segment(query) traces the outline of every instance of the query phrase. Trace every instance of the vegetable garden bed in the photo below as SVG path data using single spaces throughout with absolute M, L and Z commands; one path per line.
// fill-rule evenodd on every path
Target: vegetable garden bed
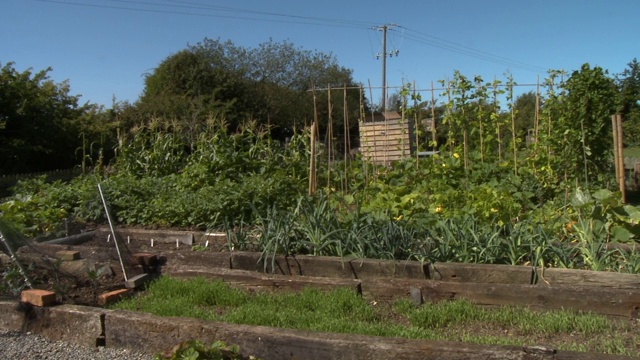
M 220 251 L 224 244 L 224 238 L 191 232 L 161 232 L 134 230 L 119 230 L 118 238 L 128 239 L 127 252 L 133 260 L 128 266 L 138 272 L 146 270 L 133 254 L 142 253 L 153 255 L 160 260 L 152 270 L 155 275 L 166 275 L 176 278 L 204 277 L 221 280 L 228 284 L 254 292 L 298 291 L 310 287 L 328 290 L 339 288 L 350 289 L 372 304 L 391 304 L 399 300 L 408 300 L 417 305 L 445 300 L 463 299 L 478 305 L 492 307 L 507 305 L 523 306 L 538 310 L 569 309 L 607 315 L 636 324 L 640 307 L 640 276 L 636 275 L 560 269 L 545 269 L 543 274 L 539 268 L 523 266 L 440 263 L 432 264 L 413 261 L 400 261 L 304 256 L 268 256 L 264 259 L 261 253 Z M 51 264 L 59 250 L 78 251 L 81 259 L 68 262 L 57 262 L 61 274 L 48 277 L 62 278 L 64 274 L 71 275 L 76 281 L 75 285 L 67 285 L 65 294 L 59 297 L 60 303 L 94 305 L 99 292 L 123 286 L 122 274 L 113 242 L 105 228 L 101 228 L 92 233 L 21 248 L 18 257 L 24 262 Z M 545 350 L 518 349 L 521 358 L 544 358 L 552 355 L 560 358 L 557 351 L 549 348 Z M 471 358 L 467 350 L 452 351 L 452 345 L 447 344 L 441 349 L 455 355 L 450 358 Z M 112 270 L 111 275 L 93 279 L 91 269 L 106 267 Z M 54 289 L 61 285 L 48 281 L 37 286 Z M 89 295 L 81 295 L 87 288 L 94 292 Z M 513 355 L 514 348 L 500 350 Z M 505 358 L 495 354 L 490 358 Z M 473 350 L 479 355 L 485 351 Z M 280 334 L 284 330 L 272 330 Z

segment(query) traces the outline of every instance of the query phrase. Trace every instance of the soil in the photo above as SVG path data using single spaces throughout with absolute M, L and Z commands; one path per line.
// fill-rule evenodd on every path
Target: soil
M 121 265 L 114 240 L 95 236 L 92 240 L 76 245 L 63 245 L 32 242 L 16 250 L 17 257 L 28 272 L 33 288 L 55 291 L 58 303 L 79 305 L 98 306 L 98 296 L 114 290 L 125 288 L 125 281 L 122 268 L 126 269 L 128 279 L 148 271 L 153 275 L 159 274 L 159 267 L 169 259 L 177 257 L 184 258 L 191 255 L 197 257 L 202 251 L 221 251 L 224 247 L 219 243 L 212 243 L 206 248 L 202 246 L 193 248 L 182 243 L 155 241 L 151 247 L 151 241 L 132 239 L 122 239 L 119 249 L 123 259 Z M 10 297 L 18 296 L 20 291 L 25 288 L 25 280 L 9 257 L 3 254 L 0 260 L 0 296 Z M 133 256 L 137 253 L 148 253 L 156 255 L 159 260 L 154 264 L 142 264 Z M 58 252 L 65 250 L 80 252 L 80 259 L 72 261 L 58 261 Z

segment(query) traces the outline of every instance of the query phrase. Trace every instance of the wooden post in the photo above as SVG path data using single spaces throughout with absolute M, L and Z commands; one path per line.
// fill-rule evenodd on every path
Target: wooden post
M 332 155 L 332 139 L 333 135 L 332 126 L 332 114 L 331 91 L 331 87 L 332 86 L 328 85 L 327 95 L 328 101 L 328 123 L 326 135 L 327 151 L 327 191 L 330 191 L 331 187 L 330 188 L 331 176 L 331 169 L 332 163 L 331 165 Z
M 509 98 L 511 103 L 509 105 L 511 109 L 511 129 L 512 135 L 513 151 L 514 173 L 517 177 L 518 174 L 517 153 L 517 140 L 515 122 L 515 103 L 513 97 L 513 79 L 512 75 L 509 75 Z
M 618 136 L 617 119 L 617 115 L 611 115 L 612 122 L 613 136 L 614 156 L 615 178 L 620 188 L 620 172 L 621 170 L 619 166 Z
M 317 111 L 317 105 L 315 89 L 315 83 L 312 88 L 313 93 L 314 111 L 314 120 L 311 125 L 310 144 L 311 149 L 310 150 L 309 176 L 309 182 L 308 195 L 310 196 L 314 194 L 316 189 L 316 137 Z
M 316 189 L 316 185 L 315 181 L 316 177 L 316 150 L 315 152 L 316 146 L 316 122 L 314 121 L 311 126 L 311 138 L 310 143 L 311 149 L 310 154 L 309 177 L 309 184 L 308 195 L 310 196 L 314 194 Z
M 535 118 L 534 123 L 534 136 L 535 138 L 534 143 L 538 143 L 539 128 L 540 106 L 540 79 L 539 75 L 537 76 L 536 93 Z
M 622 200 L 621 198 L 622 203 L 626 203 L 626 195 L 625 172 L 624 162 L 623 145 L 623 140 L 622 119 L 620 114 L 615 115 L 616 116 L 618 141 L 617 139 L 618 151 L 618 160 L 620 169 L 619 180 L 620 185 L 620 189 L 622 196 Z
M 437 146 L 436 147 L 437 139 L 436 121 L 435 114 L 435 105 L 434 88 L 433 81 L 431 81 L 431 106 L 432 128 L 432 147 L 431 145 L 432 150 L 436 150 Z
M 373 149 L 373 173 L 374 179 L 378 180 L 377 179 L 378 171 L 376 164 L 377 164 L 377 150 L 377 145 L 375 140 L 376 138 L 374 135 L 373 140 L 373 145 L 372 143 Z M 375 120 L 375 111 L 371 111 L 371 121 L 374 122 Z M 372 97 L 372 89 L 371 84 L 369 79 L 368 85 L 369 83 L 369 89 L 371 99 Z
M 500 126 L 499 111 L 497 97 L 497 87 L 498 85 L 496 76 L 494 74 L 493 89 L 493 104 L 496 121 L 496 128 L 498 148 L 498 163 L 502 162 L 502 143 Z
M 343 99 L 343 136 L 344 141 L 343 145 L 343 149 L 344 157 L 343 155 L 344 165 L 344 173 L 342 174 L 341 187 L 343 192 L 345 191 L 348 182 L 347 178 L 348 174 L 348 151 L 349 153 L 348 144 L 348 111 L 347 104 L 348 106 L 347 97 L 347 85 L 345 82 L 344 86 Z
M 419 117 L 417 104 L 416 87 L 415 79 L 413 82 L 413 93 L 414 125 L 414 131 L 413 135 L 415 136 L 415 148 L 416 164 L 416 168 L 419 169 L 419 132 L 420 134 L 419 127 Z M 410 137 L 410 143 L 411 141 L 411 135 Z

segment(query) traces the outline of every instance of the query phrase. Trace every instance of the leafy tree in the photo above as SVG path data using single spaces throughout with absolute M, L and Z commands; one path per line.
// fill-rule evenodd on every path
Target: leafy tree
M 206 125 L 206 119 L 218 117 L 223 118 L 237 125 L 244 116 L 247 109 L 246 99 L 250 99 L 247 92 L 248 88 L 242 73 L 225 65 L 213 52 L 208 54 L 187 49 L 170 56 L 160 63 L 158 67 L 145 78 L 145 87 L 142 95 L 134 107 L 129 109 L 127 124 L 129 127 L 147 125 L 157 119 L 163 119 L 173 125 L 172 130 L 183 134 L 192 144 Z
M 177 126 L 192 136 L 198 133 L 207 120 L 213 117 L 224 118 L 233 130 L 245 120 L 256 120 L 261 124 L 273 126 L 275 136 L 279 138 L 290 136 L 295 128 L 310 123 L 313 118 L 313 94 L 309 91 L 314 84 L 319 87 L 334 87 L 355 86 L 351 71 L 340 66 L 333 55 L 299 48 L 288 42 L 276 43 L 271 40 L 252 49 L 236 46 L 230 41 L 225 42 L 206 38 L 202 41 L 168 57 L 145 79 L 145 91 L 130 113 L 137 112 L 136 116 L 128 115 L 127 119 L 143 118 L 147 123 L 158 117 L 175 121 Z M 356 126 L 360 107 L 359 92 L 349 91 L 348 96 L 349 125 Z M 332 109 L 336 126 L 341 128 L 344 111 L 343 93 L 332 94 Z M 320 118 L 327 118 L 327 92 L 317 92 L 316 98 Z M 131 119 L 129 127 L 142 125 Z
M 520 139 L 524 140 L 529 129 L 534 129 L 535 124 L 536 102 L 536 96 L 535 92 L 531 91 L 517 97 L 514 104 L 516 111 L 515 119 L 516 131 L 517 134 Z
M 621 97 L 620 111 L 623 121 L 623 130 L 625 143 L 636 144 L 640 144 L 640 63 L 635 58 L 628 64 L 628 68 L 616 76 L 617 82 Z
M 73 167 L 78 162 L 74 151 L 81 143 L 79 136 L 83 128 L 83 117 L 89 105 L 78 106 L 79 97 L 68 94 L 70 90 L 68 81 L 56 84 L 48 77 L 51 67 L 35 73 L 30 69 L 20 72 L 14 68 L 14 63 L 10 62 L 0 68 L 0 174 L 41 171 Z

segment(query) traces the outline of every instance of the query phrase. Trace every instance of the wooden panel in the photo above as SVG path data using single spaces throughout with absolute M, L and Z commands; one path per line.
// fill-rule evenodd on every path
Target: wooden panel
M 471 301 L 479 305 L 494 306 L 526 306 L 542 310 L 559 309 L 569 309 L 592 312 L 607 315 L 637 318 L 640 307 L 640 289 L 621 289 L 580 286 L 559 285 L 546 287 L 534 285 L 473 283 L 426 280 L 384 279 L 367 279 L 362 281 L 361 286 L 363 296 L 373 301 L 393 301 L 409 297 L 410 288 L 419 288 L 426 301 L 434 301 L 464 299 Z
M 360 132 L 361 143 L 364 140 L 369 141 L 381 139 L 386 138 L 390 139 L 399 138 L 409 138 L 409 133 L 405 130 L 388 130 L 390 131 L 368 132 Z
M 235 286 L 239 286 L 247 290 L 254 291 L 271 291 L 280 290 L 299 291 L 307 287 L 312 287 L 325 290 L 330 290 L 340 288 L 348 288 L 359 294 L 360 292 L 360 281 L 353 279 L 341 279 L 321 277 L 297 276 L 288 276 L 259 273 L 254 271 L 234 270 L 218 268 L 200 267 L 188 267 L 169 267 L 163 268 L 163 273 L 166 275 L 179 278 L 190 278 L 198 276 L 216 280 L 218 279 Z
M 376 162 L 384 162 L 395 161 L 410 156 L 411 151 L 410 125 L 407 121 L 397 120 L 389 120 L 385 121 L 372 123 L 360 123 L 360 133 L 361 153 L 363 157 Z
M 372 151 L 362 152 L 363 156 L 372 157 L 400 157 L 409 156 L 410 154 L 409 148 L 404 150 L 386 150 Z
M 361 148 L 372 148 L 370 147 L 378 148 L 382 146 L 390 147 L 402 145 L 403 144 L 408 147 L 410 146 L 410 139 L 407 137 L 399 137 L 395 138 L 387 137 L 380 137 L 373 140 L 361 143 Z
M 533 270 L 531 267 L 523 266 L 480 264 L 449 263 L 437 263 L 430 266 L 430 279 L 435 280 L 454 282 L 488 283 L 507 284 L 532 284 Z
M 400 144 L 406 144 L 406 146 L 410 146 L 410 139 L 407 137 L 379 137 L 374 139 L 368 139 L 364 142 L 361 142 L 361 147 L 375 147 L 377 148 L 383 146 L 396 146 Z
M 394 130 L 403 130 L 407 131 L 408 127 L 408 123 L 406 121 L 405 123 L 389 122 L 388 124 L 384 124 L 368 125 L 366 124 L 359 127 L 360 131 L 371 132 L 376 132 Z
M 557 285 L 588 285 L 598 287 L 628 289 L 640 289 L 640 275 L 608 272 L 577 270 L 550 268 L 546 268 L 542 274 L 541 269 L 536 269 L 537 279 L 538 286 Z
M 407 129 L 401 128 L 403 129 L 387 129 L 372 131 L 360 131 L 360 137 L 384 136 L 399 135 L 409 135 L 409 131 Z
M 299 276 L 325 277 L 359 279 L 386 277 L 414 279 L 427 279 L 428 263 L 421 263 L 417 261 L 406 261 L 363 259 L 342 259 L 337 257 L 309 256 L 276 256 L 275 263 L 276 274 Z M 264 262 L 260 259 L 261 253 L 238 252 L 231 255 L 231 268 L 250 271 L 265 272 Z M 272 273 L 272 261 L 270 256 L 267 260 L 266 273 Z
M 407 147 L 410 146 L 410 139 L 407 137 L 389 137 L 383 136 L 385 137 L 378 137 L 374 139 L 368 139 L 365 141 L 361 141 L 361 147 L 373 147 L 377 148 L 383 146 L 397 146 L 404 143 Z
M 366 150 L 371 151 L 376 151 L 388 149 L 389 150 L 396 150 L 404 148 L 410 148 L 410 143 L 408 139 L 404 139 L 404 141 L 401 139 L 391 139 L 387 140 L 379 140 L 374 143 L 373 142 L 361 145 L 361 152 Z

